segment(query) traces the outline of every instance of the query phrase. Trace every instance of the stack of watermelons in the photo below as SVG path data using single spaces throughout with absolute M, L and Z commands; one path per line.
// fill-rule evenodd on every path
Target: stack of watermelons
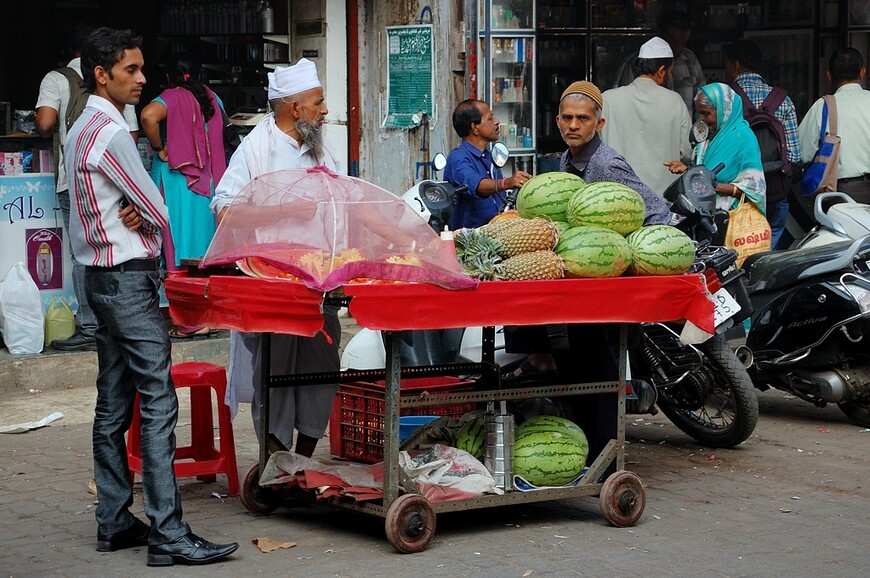
M 535 486 L 560 486 L 568 484 L 579 476 L 585 466 L 588 453 L 588 444 L 585 434 L 575 423 L 563 418 L 543 415 L 531 418 L 517 427 L 515 431 L 513 451 L 513 472 Z M 485 418 L 481 417 L 466 422 L 458 432 L 455 445 L 483 462 L 486 448 Z
M 587 185 L 578 176 L 562 172 L 553 172 L 538 175 L 529 180 L 520 190 L 517 197 L 517 210 L 522 218 L 544 217 L 555 221 L 560 231 L 560 239 L 554 251 L 565 260 L 568 277 L 613 277 L 621 275 L 627 270 L 638 275 L 667 275 L 684 273 L 692 264 L 695 254 L 694 244 L 689 237 L 677 229 L 666 225 L 642 226 L 646 210 L 644 200 L 637 192 L 622 184 L 610 182 L 598 182 Z
M 513 472 L 535 486 L 561 486 L 570 483 L 582 473 L 588 454 L 588 441 L 582 429 L 569 420 L 559 417 L 543 415 L 530 418 L 516 428 L 513 452 Z

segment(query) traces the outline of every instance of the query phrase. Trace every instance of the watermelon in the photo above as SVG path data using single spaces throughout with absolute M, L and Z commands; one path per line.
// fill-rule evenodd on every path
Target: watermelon
M 455 447 L 467 452 L 482 462 L 485 456 L 486 439 L 485 422 L 483 417 L 466 421 L 461 427 L 457 435 Z
M 555 431 L 567 434 L 575 437 L 585 442 L 586 437 L 582 429 L 573 422 L 567 419 L 561 417 L 549 415 L 540 415 L 528 419 L 517 427 L 515 433 L 516 436 L 526 435 L 530 432 L 535 431 Z
M 582 437 L 568 431 L 542 430 L 535 427 L 523 429 L 521 425 L 515 437 L 513 456 L 513 472 L 536 486 L 564 486 L 580 475 L 585 465 L 588 454 L 588 443 L 581 430 Z
M 619 276 L 628 268 L 631 262 L 631 251 L 625 238 L 619 233 L 604 227 L 582 226 L 569 229 L 561 235 L 554 251 L 565 260 L 567 276 L 572 277 L 591 277 L 598 278 Z
M 590 184 L 572 196 L 567 205 L 567 220 L 572 227 L 583 226 L 599 226 L 609 228 L 623 235 L 627 235 L 642 226 L 646 212 L 646 208 L 643 198 L 636 192 L 627 186 L 617 183 L 603 181 Z
M 691 239 L 683 232 L 673 227 L 666 225 L 653 225 L 637 229 L 626 238 L 631 251 L 631 272 L 638 275 L 668 275 L 685 273 L 692 264 L 695 257 L 695 246 Z
M 558 233 L 560 236 L 562 234 L 570 228 L 571 228 L 570 224 L 565 221 L 554 221 L 555 226 L 556 225 Z
M 585 187 L 584 181 L 578 176 L 563 172 L 553 172 L 536 175 L 523 185 L 517 194 L 516 207 L 521 217 L 526 218 L 542 217 L 555 221 L 567 221 L 566 212 L 569 199 L 578 191 Z

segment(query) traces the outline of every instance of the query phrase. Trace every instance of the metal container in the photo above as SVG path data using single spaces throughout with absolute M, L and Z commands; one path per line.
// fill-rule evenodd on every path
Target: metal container
M 503 406 L 500 413 L 489 412 L 485 414 L 486 449 L 484 464 L 493 476 L 497 487 L 506 490 L 512 489 L 512 469 L 514 434 L 514 416 L 506 412 Z

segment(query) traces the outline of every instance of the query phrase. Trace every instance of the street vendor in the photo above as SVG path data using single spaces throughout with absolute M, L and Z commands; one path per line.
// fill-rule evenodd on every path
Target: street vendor
M 243 141 L 232 157 L 226 172 L 216 189 L 211 208 L 220 220 L 234 199 L 253 178 L 278 170 L 324 166 L 337 173 L 346 174 L 337 155 L 323 137 L 322 126 L 328 110 L 315 64 L 303 57 L 293 66 L 278 68 L 268 75 L 268 97 L 271 110 Z M 287 449 L 292 446 L 296 429 L 295 453 L 312 457 L 318 440 L 324 435 L 338 383 L 314 386 L 277 388 L 270 393 L 270 431 Z M 324 329 L 313 338 L 274 333 L 271 342 L 271 374 L 337 372 L 340 367 L 338 348 L 341 330 L 337 315 L 338 307 L 323 305 Z M 261 333 L 231 332 L 228 402 L 234 414 L 240 401 L 252 401 L 252 416 L 256 434 L 260 435 L 260 419 Z

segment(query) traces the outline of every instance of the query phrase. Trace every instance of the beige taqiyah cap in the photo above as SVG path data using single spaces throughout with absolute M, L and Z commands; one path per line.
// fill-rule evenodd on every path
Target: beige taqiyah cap
M 321 87 L 315 63 L 303 57 L 293 66 L 276 68 L 275 72 L 268 73 L 268 99 L 271 100 L 297 94 L 309 89 Z
M 582 80 L 584 81 L 577 81 L 568 86 L 563 93 L 560 100 L 571 94 L 582 94 L 588 96 L 597 104 L 599 108 L 603 108 L 603 98 L 600 89 L 594 84 L 588 81 Z
M 638 57 L 644 59 L 674 58 L 673 52 L 669 44 L 664 40 L 659 37 L 654 37 L 641 46 L 639 52 Z

